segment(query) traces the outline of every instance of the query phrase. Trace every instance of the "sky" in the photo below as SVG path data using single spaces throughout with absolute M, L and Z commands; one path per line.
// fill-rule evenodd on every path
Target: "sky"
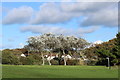
M 28 37 L 35 36 L 50 32 L 56 34 L 63 34 L 66 36 L 72 36 L 81 37 L 85 39 L 89 42 L 103 41 L 107 41 L 114 38 L 118 31 L 118 7 L 117 2 L 3 2 L 2 5 L 2 16 L 0 17 L 0 21 L 2 21 L 2 24 L 0 30 L 1 31 L 0 36 L 1 40 L 0 38 L 1 45 L 0 43 L 0 49 L 4 49 L 8 48 L 12 49 L 17 48 L 21 48 L 28 43 L 26 43 Z

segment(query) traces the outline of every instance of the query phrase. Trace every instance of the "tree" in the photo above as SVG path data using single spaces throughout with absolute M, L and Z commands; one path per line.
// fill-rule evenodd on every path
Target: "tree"
M 68 64 L 66 63 L 67 61 L 66 55 L 66 51 L 74 50 L 74 48 L 77 52 L 78 49 L 82 49 L 85 48 L 86 44 L 87 46 L 87 41 L 81 38 L 77 38 L 73 36 L 66 36 L 60 35 L 56 35 L 49 33 L 41 35 L 40 36 L 30 37 L 27 42 L 29 44 L 25 46 L 27 48 L 25 49 L 37 51 L 39 54 L 40 52 L 43 62 L 43 66 L 44 64 L 44 56 L 43 51 L 47 51 L 45 50 L 49 51 L 50 55 L 50 58 L 52 54 L 51 52 L 55 50 L 57 50 L 62 51 L 61 55 L 64 55 L 64 65 Z M 49 65 L 51 65 L 50 59 L 49 61 L 48 59 Z
M 62 51 L 63 56 L 64 54 L 64 65 L 68 64 L 67 63 L 66 61 L 68 61 L 66 59 L 65 50 L 68 50 L 70 46 L 69 47 L 70 44 L 68 42 L 67 37 L 64 37 L 63 35 L 59 35 L 61 36 L 58 36 L 59 41 L 58 39 L 59 46 L 58 44 L 59 49 L 63 50 Z
M 120 64 L 120 32 L 117 32 L 119 33 L 115 36 L 117 37 L 116 42 L 115 53 L 117 53 L 118 63 L 119 66 Z
M 117 61 L 119 61 L 120 53 L 118 52 L 119 48 L 118 50 L 119 41 L 118 41 L 120 38 L 116 39 L 118 38 L 115 38 L 106 42 L 101 43 L 103 44 L 98 44 L 89 48 L 86 48 L 84 51 L 84 52 L 88 59 L 89 57 L 90 60 L 94 60 L 98 62 L 95 64 L 100 65 L 104 65 L 108 64 L 104 62 L 107 62 L 106 57 L 109 57 L 110 59 L 111 67 L 112 65 L 116 65 L 120 62 Z
M 66 61 L 67 61 L 66 57 L 65 53 L 66 55 L 65 50 L 70 51 L 70 50 L 74 50 L 76 53 L 76 55 L 79 48 L 79 50 L 83 49 L 88 45 L 89 45 L 87 41 L 81 38 L 79 38 L 72 36 L 65 36 L 61 35 L 58 37 L 59 41 L 59 45 L 60 43 L 59 47 L 62 51 L 64 56 L 64 65 L 66 65 Z
M 88 45 L 89 47 L 90 43 L 88 43 L 85 39 L 79 38 L 76 44 L 76 49 L 77 51 L 80 50 L 80 56 L 84 59 L 82 60 L 87 60 L 85 58 L 84 49 L 87 48 Z
M 36 52 L 41 54 L 42 60 L 43 61 L 42 65 L 46 64 L 45 63 L 45 61 L 43 53 L 45 47 L 45 43 L 43 42 L 43 38 L 40 36 L 36 36 L 34 37 L 30 37 L 27 42 L 28 43 L 27 47 L 28 49 L 36 51 Z M 25 45 L 25 47 L 26 47 L 26 46 Z
M 51 61 L 50 63 L 52 54 L 51 52 L 55 49 L 56 49 L 58 45 L 58 41 L 57 37 L 53 34 L 52 33 L 48 33 L 46 34 L 45 34 L 40 37 L 44 38 L 42 39 L 45 45 L 43 46 L 45 46 L 45 50 L 48 50 L 50 55 L 50 59 L 48 61 L 49 65 L 51 65 Z

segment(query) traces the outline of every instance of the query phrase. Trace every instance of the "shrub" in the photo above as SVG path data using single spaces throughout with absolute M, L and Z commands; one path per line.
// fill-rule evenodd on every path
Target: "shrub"
M 56 60 L 52 59 L 51 62 L 52 65 L 59 65 L 59 64 L 58 60 Z
M 115 60 L 111 61 L 113 63 L 111 64 L 115 66 L 118 62 L 118 59 L 113 59 Z
M 8 50 L 4 50 L 3 52 L 2 50 L 2 64 L 11 64 L 14 65 L 12 64 L 17 65 L 21 64 L 18 57 L 13 54 L 13 51 Z
M 67 60 L 67 65 L 78 65 L 79 64 L 79 60 Z
M 25 65 L 34 65 L 32 64 L 38 65 L 42 64 L 40 55 L 38 54 L 32 54 L 29 56 L 25 57 L 21 57 L 20 54 L 22 54 L 22 53 L 18 51 L 15 51 L 7 49 L 5 50 L 3 50 L 2 53 L 2 64 L 7 64 L 18 65 L 22 65 L 20 64 Z
M 20 58 L 20 62 L 24 65 L 34 65 L 32 64 L 37 65 L 38 65 L 42 64 L 40 56 L 37 54 L 33 54 L 31 55 L 26 57 L 22 57 Z
M 34 64 L 37 65 L 41 65 L 42 64 L 42 60 L 40 54 L 32 54 L 29 56 L 33 57 L 34 61 L 33 65 Z
M 92 61 L 88 61 L 87 64 L 88 65 L 92 66 L 96 65 L 97 61 L 91 60 Z
M 29 57 L 25 58 L 27 57 L 22 57 L 21 56 L 20 61 L 23 65 L 32 65 L 34 63 L 34 59 L 31 57 Z

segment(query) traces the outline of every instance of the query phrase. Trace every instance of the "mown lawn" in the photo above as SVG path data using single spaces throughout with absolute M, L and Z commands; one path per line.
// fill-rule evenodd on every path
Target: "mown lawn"
M 117 78 L 118 76 L 118 72 L 117 68 L 112 68 L 110 71 L 107 67 L 101 66 L 47 66 L 31 65 L 4 65 L 2 66 L 3 70 L 3 78 Z

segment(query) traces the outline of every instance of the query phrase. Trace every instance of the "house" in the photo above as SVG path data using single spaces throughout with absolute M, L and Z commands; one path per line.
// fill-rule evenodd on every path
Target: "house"
M 50 54 L 48 55 L 44 55 L 44 56 L 47 60 L 51 60 L 58 57 L 58 54 Z
M 64 58 L 64 57 L 68 59 L 72 59 L 73 58 L 69 55 L 65 55 L 67 56 L 62 55 L 62 58 Z
M 21 57 L 26 57 L 26 55 L 25 54 L 21 54 Z
M 48 54 L 50 55 L 44 55 L 44 56 L 47 60 L 51 60 L 55 58 L 58 58 L 58 54 L 50 54 L 52 55 Z M 64 56 L 63 54 L 61 57 L 62 58 L 66 57 L 66 59 L 72 59 L 72 56 L 71 56 L 67 54 L 67 55 Z

